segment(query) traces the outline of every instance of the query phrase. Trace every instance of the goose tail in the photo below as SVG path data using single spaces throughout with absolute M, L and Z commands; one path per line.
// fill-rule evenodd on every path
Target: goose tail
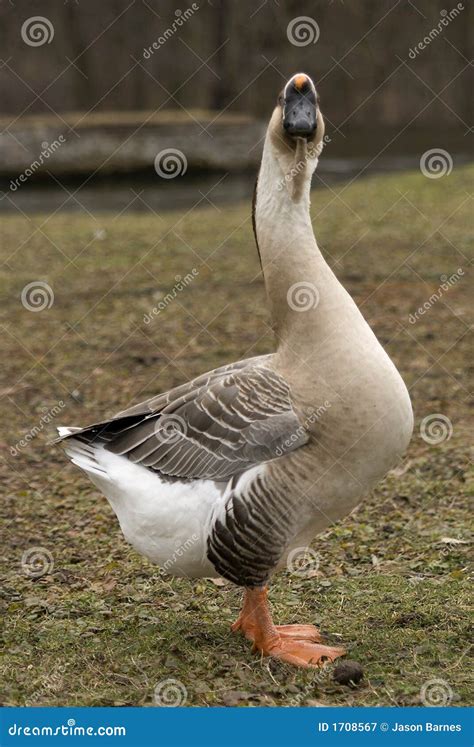
M 81 428 L 79 427 L 68 427 L 60 426 L 56 428 L 60 439 L 65 438 L 65 437 L 77 432 L 81 430 Z
M 106 471 L 97 459 L 97 453 L 98 449 L 103 448 L 92 444 L 88 444 L 75 438 L 68 438 L 64 444 L 64 450 L 69 457 L 71 462 L 83 470 L 91 476 L 94 475 L 103 479 L 110 480 L 109 476 Z M 58 442 L 83 429 L 76 427 L 65 427 L 59 426 L 57 429 L 59 436 Z

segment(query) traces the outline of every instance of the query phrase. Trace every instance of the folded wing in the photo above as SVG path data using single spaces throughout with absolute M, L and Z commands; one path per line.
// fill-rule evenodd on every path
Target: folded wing
M 223 481 L 240 474 L 251 467 L 273 459 L 306 443 L 307 435 L 292 406 L 289 388 L 285 380 L 267 365 L 269 357 L 265 356 L 217 369 L 191 382 L 122 412 L 110 421 L 91 426 L 73 434 L 75 438 L 88 443 L 102 443 L 109 450 L 162 475 L 183 480 L 208 479 Z

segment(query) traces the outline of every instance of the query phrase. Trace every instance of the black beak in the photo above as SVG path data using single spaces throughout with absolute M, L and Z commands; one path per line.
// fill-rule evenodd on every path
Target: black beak
M 285 96 L 283 118 L 283 127 L 288 134 L 293 137 L 301 137 L 308 138 L 312 136 L 316 130 L 317 126 L 317 110 L 316 95 L 313 87 L 309 79 L 303 75 L 299 75 L 286 87 Z

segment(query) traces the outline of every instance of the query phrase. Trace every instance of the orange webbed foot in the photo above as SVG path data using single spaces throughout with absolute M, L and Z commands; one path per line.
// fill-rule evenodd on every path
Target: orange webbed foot
M 277 633 L 283 638 L 291 638 L 301 640 L 307 640 L 321 643 L 322 639 L 319 629 L 315 626 L 310 624 L 288 624 L 286 625 L 275 625 L 274 627 Z M 255 641 L 257 630 L 257 624 L 251 619 L 240 617 L 231 625 L 232 632 L 242 632 L 248 640 Z
M 289 638 L 301 640 L 307 640 L 317 642 L 322 642 L 322 637 L 318 628 L 311 624 L 288 624 L 286 625 L 276 625 L 275 628 L 282 638 Z
M 332 662 L 347 652 L 341 647 L 334 647 L 323 645 L 320 631 L 313 625 L 306 624 L 274 625 L 271 616 L 268 605 L 266 588 L 246 590 L 243 607 L 240 616 L 232 626 L 232 631 L 241 631 L 247 638 L 253 642 L 253 652 L 257 651 L 264 655 L 301 667 L 321 667 L 327 662 Z
M 296 666 L 308 668 L 319 668 L 345 654 L 345 650 L 341 647 L 332 647 L 319 644 L 304 640 L 290 639 L 280 638 L 280 641 L 272 641 L 268 647 L 265 642 L 255 643 L 254 647 L 262 653 L 262 654 Z

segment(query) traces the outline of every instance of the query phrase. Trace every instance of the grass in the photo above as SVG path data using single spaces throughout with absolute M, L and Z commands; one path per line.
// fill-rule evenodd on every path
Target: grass
M 344 642 L 366 673 L 358 688 L 335 684 L 331 671 L 300 671 L 253 656 L 248 643 L 228 631 L 239 610 L 240 592 L 229 585 L 173 579 L 140 557 L 125 543 L 111 509 L 81 472 L 68 463 L 59 449 L 47 445 L 56 424 L 85 424 L 227 361 L 272 350 L 273 345 L 247 204 L 218 212 L 211 206 L 184 214 L 59 215 L 3 217 L 1 290 L 4 321 L 1 343 L 5 379 L 1 391 L 3 434 L 1 464 L 4 578 L 2 596 L 6 653 L 2 664 L 3 702 L 8 705 L 152 705 L 155 685 L 171 677 L 185 685 L 188 705 L 419 705 L 421 686 L 437 678 L 454 705 L 473 703 L 468 621 L 469 487 L 473 483 L 468 471 L 468 291 L 466 277 L 472 225 L 467 193 L 474 169 L 456 168 L 451 175 L 435 181 L 416 173 L 376 177 L 314 193 L 312 209 L 316 234 L 327 257 L 399 367 L 411 391 L 417 421 L 408 456 L 351 515 L 313 541 L 322 563 L 309 579 L 282 572 L 272 583 L 271 597 L 277 622 L 317 622 L 333 642 Z M 35 314 L 21 306 L 20 295 L 26 283 L 46 280 L 55 293 L 52 307 Z M 420 420 L 437 412 L 452 422 L 452 437 L 432 446 L 420 437 Z M 30 547 L 46 548 L 55 563 L 46 575 L 30 579 L 21 567 L 22 554 Z M 413 324 L 408 319 L 441 284 L 440 276 L 453 274 L 459 267 L 466 273 Z M 197 277 L 147 325 L 142 318 L 194 267 Z

